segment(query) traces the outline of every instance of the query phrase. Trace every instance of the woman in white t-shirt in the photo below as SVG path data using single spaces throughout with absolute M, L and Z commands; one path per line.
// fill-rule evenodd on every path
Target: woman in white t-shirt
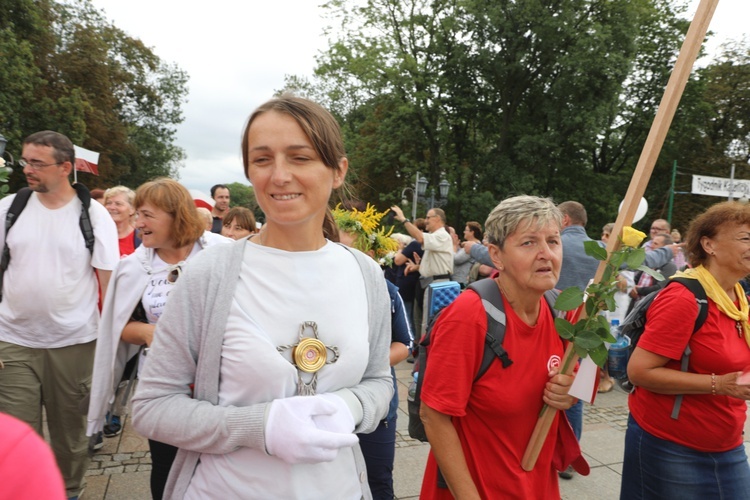
M 267 223 L 259 235 L 210 249 L 197 257 L 175 288 L 168 307 L 159 324 L 139 389 L 133 400 L 135 429 L 144 435 L 180 447 L 165 491 L 168 498 L 332 498 L 349 499 L 370 498 L 365 466 L 355 433 L 371 432 L 386 415 L 393 390 L 389 367 L 390 301 L 380 266 L 364 254 L 327 240 L 325 229 L 333 222 L 328 207 L 332 191 L 342 186 L 348 165 L 339 127 L 332 115 L 317 104 L 301 98 L 283 96 L 263 104 L 250 117 L 242 141 L 243 164 Z
M 127 361 L 137 354 L 139 375 L 148 363 L 150 346 L 153 340 L 155 328 L 173 289 L 187 262 L 204 248 L 216 242 L 230 242 L 227 238 L 206 232 L 188 190 L 174 180 L 162 178 L 144 184 L 137 189 L 135 197 L 136 225 L 143 244 L 132 254 L 121 261 L 113 274 L 110 289 L 104 304 L 95 360 L 89 416 L 89 436 L 99 430 L 105 413 L 108 408 Z M 153 498 L 160 499 L 177 449 L 170 445 L 149 439 L 152 460 L 151 489 Z

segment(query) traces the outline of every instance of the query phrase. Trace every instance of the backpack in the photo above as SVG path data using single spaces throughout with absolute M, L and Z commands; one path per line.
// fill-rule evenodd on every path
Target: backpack
M 487 317 L 487 328 L 482 361 L 479 369 L 474 379 L 475 382 L 483 376 L 497 357 L 505 369 L 513 363 L 506 350 L 502 346 L 505 334 L 506 318 L 502 296 L 495 280 L 489 278 L 473 282 L 466 287 L 477 293 L 482 301 Z M 441 309 L 432 319 L 428 325 L 425 334 L 419 344 L 418 363 L 415 363 L 415 371 L 421 372 L 417 379 L 416 390 L 413 400 L 408 400 L 408 408 L 409 418 L 408 429 L 410 437 L 424 442 L 428 441 L 419 413 L 421 405 L 421 396 L 422 384 L 428 363 L 428 350 L 431 340 L 432 329 L 445 309 Z M 553 306 L 560 292 L 556 289 L 545 292 L 544 296 L 554 316 L 564 317 L 565 311 L 556 311 Z
M 627 315 L 620 327 L 622 335 L 627 335 L 630 339 L 629 355 L 632 353 L 644 331 L 647 319 L 646 314 L 648 309 L 658 294 L 672 282 L 678 283 L 687 288 L 694 294 L 699 311 L 692 331 L 693 335 L 704 325 L 708 315 L 708 302 L 706 293 L 703 287 L 697 279 L 678 277 L 663 281 L 664 285 L 660 290 L 654 291 L 642 298 Z M 681 358 L 681 371 L 686 372 L 688 368 L 689 358 L 691 351 L 688 344 Z M 683 396 L 682 394 L 676 396 L 671 418 L 677 419 L 678 417 Z
M 2 301 L 2 286 L 4 274 L 9 265 L 11 255 L 10 250 L 7 244 L 7 236 L 8 232 L 24 209 L 33 191 L 27 187 L 18 190 L 15 197 L 11 203 L 5 218 L 5 232 L 4 243 L 0 260 L 0 301 Z M 76 183 L 71 186 L 73 186 L 79 199 L 82 201 L 82 209 L 79 221 L 79 225 L 84 238 L 86 247 L 93 256 L 95 238 L 89 214 L 89 210 L 91 199 L 89 190 L 82 183 Z

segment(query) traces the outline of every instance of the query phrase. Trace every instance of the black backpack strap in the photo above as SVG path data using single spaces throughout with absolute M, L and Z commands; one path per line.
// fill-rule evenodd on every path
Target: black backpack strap
M 694 324 L 693 333 L 697 332 L 702 327 L 706 320 L 708 315 L 708 304 L 707 295 L 704 288 L 697 279 L 679 277 L 675 277 L 670 280 L 681 284 L 688 288 L 694 295 L 699 309 L 699 313 Z
M 10 260 L 10 250 L 7 244 L 7 237 L 9 229 L 14 225 L 17 220 L 19 215 L 23 211 L 31 196 L 32 190 L 27 187 L 18 190 L 6 214 L 4 225 L 4 235 L 2 255 L 0 258 L 0 302 L 2 299 L 2 288 L 4 273 L 8 268 Z
M 677 277 L 670 280 L 679 283 L 688 288 L 694 295 L 699 310 L 698 315 L 694 324 L 693 335 L 702 327 L 706 320 L 708 315 L 708 302 L 705 290 L 698 280 L 689 278 Z M 688 372 L 689 358 L 691 354 L 691 350 L 688 343 L 681 359 L 681 372 Z M 683 398 L 683 394 L 678 394 L 675 399 L 671 416 L 672 420 L 678 418 Z
M 78 197 L 81 201 L 83 206 L 82 207 L 79 223 L 85 242 L 86 247 L 92 256 L 94 250 L 95 238 L 93 229 L 90 218 L 89 210 L 91 202 L 91 196 L 87 187 L 79 182 L 72 185 L 75 189 Z

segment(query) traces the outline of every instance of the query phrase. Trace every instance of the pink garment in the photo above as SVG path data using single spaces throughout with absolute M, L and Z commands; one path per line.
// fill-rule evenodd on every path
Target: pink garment
M 3 498 L 57 500 L 66 498 L 66 493 L 62 477 L 50 448 L 44 441 L 31 427 L 17 419 L 6 414 L 0 413 L 0 489 Z
M 682 270 L 686 267 L 687 263 L 686 258 L 684 252 L 682 248 L 680 248 L 678 252 L 674 257 L 674 261 L 675 265 L 677 268 L 677 270 Z

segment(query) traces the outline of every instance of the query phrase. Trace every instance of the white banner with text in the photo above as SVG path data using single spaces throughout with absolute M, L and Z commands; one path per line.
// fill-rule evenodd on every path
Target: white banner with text
M 692 186 L 692 194 L 706 195 L 710 196 L 729 197 L 730 193 L 733 198 L 750 198 L 750 180 L 734 179 L 713 177 L 707 176 L 693 175 Z

